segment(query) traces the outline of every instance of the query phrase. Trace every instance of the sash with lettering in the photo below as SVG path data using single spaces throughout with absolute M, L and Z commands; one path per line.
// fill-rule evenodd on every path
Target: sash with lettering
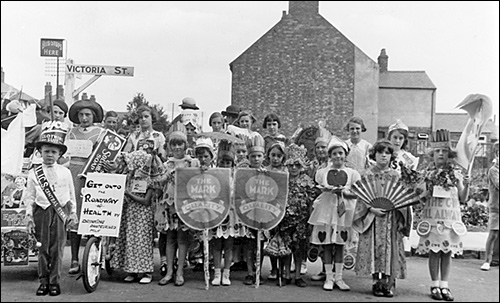
M 177 168 L 175 172 L 175 206 L 177 214 L 184 223 L 189 227 L 196 230 L 202 230 L 214 228 L 221 224 L 225 220 L 229 213 L 230 207 L 230 179 L 231 169 L 227 168 L 213 168 L 203 171 L 199 168 Z
M 44 192 L 47 198 L 54 208 L 55 208 L 56 212 L 63 222 L 66 223 L 67 221 L 68 215 L 65 213 L 58 200 L 51 188 L 49 182 L 44 173 L 42 167 L 42 165 L 36 165 L 35 168 L 35 174 L 39 182 L 43 192 Z
M 286 210 L 288 190 L 288 173 L 269 171 L 265 173 L 261 173 L 252 168 L 238 168 L 235 173 L 235 206 L 236 214 L 243 224 L 255 229 L 262 230 L 269 230 L 277 226 L 283 218 Z

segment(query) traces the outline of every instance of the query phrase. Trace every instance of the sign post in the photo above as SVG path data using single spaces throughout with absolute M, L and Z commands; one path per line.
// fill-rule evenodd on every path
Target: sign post
M 41 57 L 56 57 L 57 61 L 56 74 L 56 100 L 59 99 L 59 57 L 62 57 L 63 53 L 63 43 L 64 39 L 41 38 Z M 49 97 L 50 107 L 53 108 L 53 102 L 51 96 Z M 51 110 L 51 120 L 54 121 L 53 113 Z

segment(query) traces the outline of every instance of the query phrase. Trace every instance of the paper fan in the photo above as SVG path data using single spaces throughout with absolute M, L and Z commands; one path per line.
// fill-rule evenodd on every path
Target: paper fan
M 370 206 L 376 208 L 381 208 L 387 210 L 393 210 L 419 203 L 422 192 L 422 189 L 414 189 L 406 185 L 396 176 L 383 175 L 377 174 L 379 175 L 370 175 L 364 176 L 358 181 L 354 185 L 351 190 L 364 202 Z

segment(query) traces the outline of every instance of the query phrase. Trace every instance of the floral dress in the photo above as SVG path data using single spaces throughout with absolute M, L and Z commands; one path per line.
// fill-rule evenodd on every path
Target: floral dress
M 354 216 L 353 227 L 359 234 L 358 248 L 357 253 L 357 260 L 355 266 L 355 273 L 363 275 L 370 275 L 374 273 L 382 273 L 388 275 L 392 278 L 404 279 L 407 275 L 407 270 L 404 246 L 403 237 L 409 235 L 411 221 L 411 217 L 409 207 L 401 208 L 390 212 L 384 216 L 379 217 L 370 212 L 366 204 L 358 199 Z M 382 171 L 375 166 L 363 172 L 363 175 L 387 174 L 390 176 L 399 176 L 399 173 L 392 169 Z
M 310 227 L 307 222 L 309 218 L 310 213 L 313 202 L 318 195 L 318 190 L 315 186 L 314 180 L 310 178 L 307 174 L 303 173 L 296 178 L 289 180 L 288 190 L 288 198 L 286 211 L 284 217 L 277 227 L 273 231 L 273 233 L 280 233 L 285 245 L 289 247 L 293 252 L 297 249 L 305 249 L 309 241 L 310 233 Z
M 142 273 L 153 272 L 154 268 L 153 251 L 153 203 L 147 206 L 132 200 L 127 196 L 125 196 L 122 212 L 122 218 L 119 236 L 116 241 L 116 247 L 111 263 L 114 268 L 120 268 L 128 273 Z M 140 179 L 131 177 L 127 179 L 127 185 L 131 190 L 134 180 L 142 180 Z M 133 193 L 144 198 L 145 193 Z
M 432 163 L 425 173 L 425 181 L 427 186 L 428 194 L 421 215 L 420 222 L 417 226 L 417 233 L 420 237 L 416 253 L 425 254 L 430 251 L 437 252 L 441 251 L 444 253 L 452 252 L 452 256 L 456 254 L 463 254 L 463 243 L 461 237 L 466 234 L 466 228 L 462 221 L 457 185 L 459 180 L 463 180 L 463 176 L 458 168 L 448 164 L 445 168 L 441 169 L 436 168 Z
M 316 245 L 338 244 L 343 245 L 351 241 L 353 232 L 352 227 L 352 222 L 357 199 L 348 199 L 330 191 L 325 191 L 317 197 L 313 204 L 313 208 L 308 223 L 313 226 L 310 242 Z M 316 174 L 316 182 L 321 186 L 325 187 L 330 186 L 327 180 L 329 171 L 334 170 L 331 164 L 326 167 L 319 169 Z M 347 179 L 345 188 L 350 189 L 354 183 L 360 179 L 359 173 L 351 168 L 345 167 L 338 170 L 345 172 Z

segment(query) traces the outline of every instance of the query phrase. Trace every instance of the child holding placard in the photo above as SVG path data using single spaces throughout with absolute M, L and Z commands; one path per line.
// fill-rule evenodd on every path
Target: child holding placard
M 174 282 L 176 286 L 180 286 L 184 284 L 183 271 L 188 248 L 188 228 L 177 215 L 174 203 L 175 185 L 175 169 L 178 167 L 182 168 L 189 167 L 199 167 L 198 159 L 194 159 L 185 153 L 188 147 L 187 135 L 182 131 L 173 131 L 168 137 L 168 147 L 173 156 L 168 158 L 164 164 L 167 171 L 167 179 L 163 189 L 163 196 L 158 203 L 155 215 L 155 220 L 157 229 L 161 230 L 159 241 L 161 263 L 165 262 L 167 267 L 165 275 L 159 280 L 159 285 L 165 285 Z M 178 267 L 175 282 L 173 278 L 174 270 L 174 260 L 178 249 Z M 161 255 L 164 250 L 166 255 Z

